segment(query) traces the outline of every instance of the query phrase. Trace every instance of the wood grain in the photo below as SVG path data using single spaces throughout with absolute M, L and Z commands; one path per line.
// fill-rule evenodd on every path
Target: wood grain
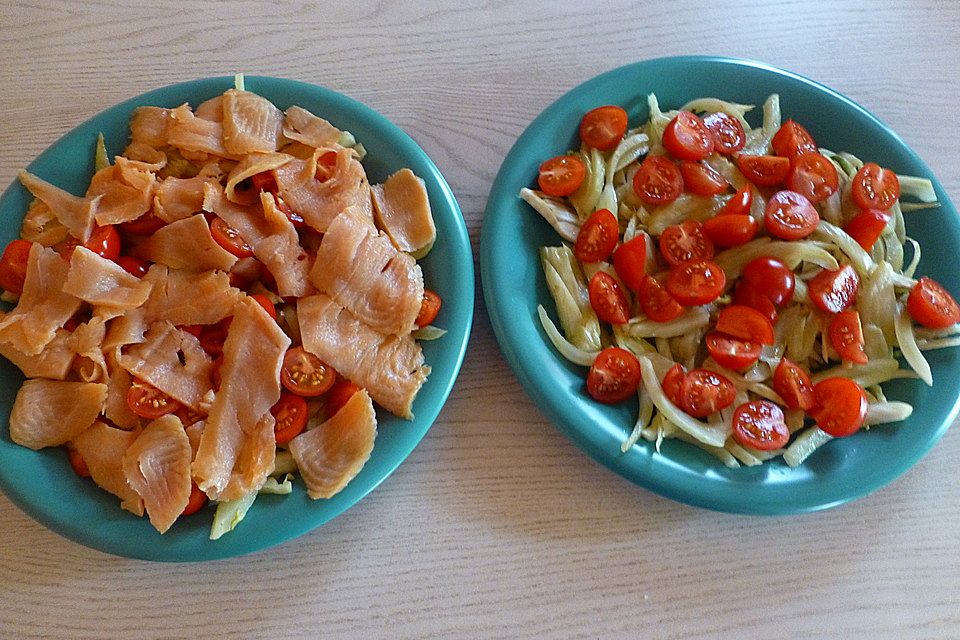
M 960 630 L 960 436 L 954 428 L 923 460 L 892 485 L 852 505 L 799 517 L 749 519 L 682 506 L 641 490 L 588 459 L 545 420 L 508 371 L 478 296 L 473 340 L 455 391 L 429 435 L 395 474 L 353 509 L 302 539 L 246 557 L 194 565 L 161 565 L 111 557 L 64 540 L 0 499 L 0 636 L 7 638 L 227 637 L 702 638 L 748 637 L 949 638 Z M 200 3 L 123 0 L 33 1 L 0 5 L 0 185 L 67 130 L 122 99 L 175 81 L 238 72 L 288 77 L 324 85 L 360 99 L 405 128 L 435 160 L 459 199 L 476 250 L 488 189 L 505 154 L 527 124 L 564 91 L 596 74 L 629 61 L 675 54 L 721 54 L 763 60 L 822 82 L 853 98 L 894 128 L 935 171 L 954 200 L 960 199 L 960 138 L 956 126 L 956 98 L 960 93 L 960 5 L 950 1 L 874 2 L 787 0 L 763 3 L 673 1 L 552 3 L 543 1 L 385 2 L 240 1 Z

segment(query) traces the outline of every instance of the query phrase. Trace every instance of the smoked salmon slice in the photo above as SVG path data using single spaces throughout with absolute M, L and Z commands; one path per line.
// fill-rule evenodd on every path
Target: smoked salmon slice
M 75 196 L 25 171 L 20 171 L 18 175 L 20 182 L 38 199 L 44 202 L 50 209 L 59 221 L 68 229 L 73 236 L 85 242 L 89 239 L 94 226 L 95 216 L 99 202 L 99 197 L 81 197 Z
M 61 445 L 72 440 L 92 425 L 102 410 L 107 391 L 106 384 L 36 379 L 30 379 L 25 381 L 18 392 L 10 415 L 9 426 L 11 440 L 23 446 L 34 449 Z
M 174 268 L 190 271 L 229 270 L 238 259 L 221 247 L 212 237 L 209 225 L 203 215 L 198 214 L 165 225 L 136 247 L 136 254 L 147 260 Z
M 231 89 L 224 93 L 222 99 L 223 121 L 222 119 L 223 145 L 229 153 L 239 156 L 250 153 L 264 153 L 277 151 L 283 122 L 283 113 L 266 98 L 250 92 Z
M 191 478 L 190 471 L 192 451 L 188 437 L 179 419 L 171 414 L 150 422 L 125 452 L 122 458 L 122 468 L 128 484 L 141 498 L 151 523 L 161 534 L 167 531 L 187 506 L 191 490 Z
M 175 325 L 212 324 L 231 314 L 234 306 L 243 294 L 240 290 L 231 287 L 227 273 L 213 271 L 195 273 L 166 267 L 162 265 L 152 265 L 144 279 L 154 284 L 151 294 L 144 307 L 146 321 L 150 322 L 165 319 Z
M 98 420 L 92 426 L 81 433 L 70 443 L 82 457 L 90 472 L 92 479 L 97 485 L 120 499 L 122 508 L 139 516 L 144 514 L 143 502 L 139 495 L 128 483 L 123 470 L 122 457 L 140 434 L 141 429 L 129 430 L 116 429 Z
M 408 168 L 403 168 L 390 176 L 382 185 L 375 185 L 371 187 L 373 203 L 378 222 L 399 250 L 416 255 L 425 254 L 432 246 L 436 238 L 436 229 L 431 210 L 427 191 L 424 182 Z

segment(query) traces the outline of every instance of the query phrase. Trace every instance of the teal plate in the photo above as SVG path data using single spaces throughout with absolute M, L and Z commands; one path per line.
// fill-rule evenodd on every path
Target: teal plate
M 665 441 L 658 455 L 651 443 L 642 441 L 622 455 L 619 448 L 635 421 L 636 402 L 610 407 L 591 402 L 584 392 L 585 369 L 564 361 L 545 338 L 535 311 L 538 304 L 555 313 L 539 264 L 537 248 L 559 243 L 556 233 L 517 196 L 521 187 L 534 185 L 539 163 L 578 145 L 577 128 L 583 113 L 600 104 L 615 104 L 627 109 L 632 127 L 648 118 L 645 95 L 655 92 L 663 108 L 675 108 L 694 98 L 708 96 L 757 105 L 750 122 L 758 125 L 759 107 L 770 93 L 779 93 L 783 114 L 807 126 L 816 141 L 833 150 L 845 150 L 903 173 L 933 178 L 930 170 L 896 134 L 863 108 L 834 91 L 802 77 L 757 62 L 700 56 L 656 59 L 620 67 L 581 84 L 550 105 L 522 134 L 501 166 L 488 200 L 481 235 L 481 280 L 491 322 L 505 357 L 526 391 L 558 429 L 592 457 L 624 477 L 660 495 L 689 504 L 729 512 L 753 514 L 789 514 L 832 507 L 863 496 L 887 484 L 909 468 L 942 436 L 957 415 L 960 390 L 960 351 L 951 348 L 927 353 L 937 386 L 929 388 L 917 381 L 894 381 L 883 386 L 890 398 L 912 403 L 915 414 L 902 424 L 883 425 L 825 445 L 796 470 L 777 460 L 755 468 L 730 469 L 700 449 L 677 440 Z M 957 214 L 938 181 L 933 180 L 942 207 L 907 217 L 907 232 L 922 244 L 923 256 L 918 273 L 931 275 L 955 293 L 960 293 L 960 271 L 953 268 L 960 236 Z
M 286 79 L 247 76 L 246 88 L 269 99 L 282 109 L 297 104 L 352 132 L 369 152 L 363 163 L 371 182 L 381 182 L 398 169 L 409 166 L 426 184 L 438 232 L 437 244 L 421 263 L 427 286 L 440 294 L 444 303 L 436 324 L 449 332 L 441 339 L 423 344 L 426 361 L 433 371 L 413 404 L 415 419 L 409 422 L 378 410 L 378 435 L 371 458 L 344 490 L 329 500 L 310 500 L 298 479 L 292 494 L 285 496 L 261 495 L 237 528 L 215 542 L 208 539 L 213 510 L 179 521 L 162 537 L 147 522 L 119 509 L 118 500 L 72 472 L 61 447 L 34 452 L 11 443 L 6 425 L 15 395 L 24 377 L 3 358 L 0 371 L 0 488 L 24 511 L 55 532 L 87 546 L 120 556 L 163 561 L 198 561 L 230 557 L 259 550 L 304 534 L 346 511 L 384 480 L 413 450 L 430 428 L 448 397 L 462 363 L 472 323 L 474 299 L 474 279 L 472 255 L 464 220 L 451 189 L 426 153 L 398 127 L 364 104 L 328 89 Z M 193 107 L 233 86 L 233 78 L 210 78 L 173 85 L 149 92 L 108 109 L 68 133 L 29 165 L 28 170 L 73 193 L 83 193 L 92 175 L 93 153 L 97 132 L 103 132 L 110 156 L 120 153 L 129 139 L 128 120 L 134 108 L 144 105 L 174 107 L 188 101 Z M 17 237 L 30 195 L 15 181 L 0 199 L 0 247 Z

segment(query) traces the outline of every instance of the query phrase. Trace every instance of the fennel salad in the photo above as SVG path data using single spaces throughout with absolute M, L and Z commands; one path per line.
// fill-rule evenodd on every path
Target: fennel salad
M 560 243 L 540 248 L 541 263 L 558 322 L 539 304 L 538 315 L 545 334 L 564 359 L 588 368 L 585 391 L 594 401 L 613 404 L 638 398 L 637 418 L 620 445 L 624 454 L 642 438 L 659 446 L 666 437 L 700 446 L 729 467 L 754 466 L 778 457 L 793 468 L 833 438 L 846 437 L 877 424 L 899 422 L 911 416 L 912 405 L 886 398 L 881 384 L 895 378 L 917 378 L 932 386 L 932 373 L 922 351 L 960 345 L 960 305 L 937 281 L 917 274 L 920 245 L 906 234 L 905 214 L 939 206 L 930 180 L 902 174 L 844 152 L 821 148 L 802 124 L 782 117 L 778 95 L 766 98 L 759 126 L 751 126 L 746 116 L 755 107 L 714 98 L 694 99 L 676 110 L 662 111 L 655 95 L 648 95 L 649 119 L 631 129 L 627 112 L 615 104 L 596 107 L 583 116 L 578 129 L 580 148 L 542 162 L 534 188 L 522 188 L 519 195 L 557 231 Z

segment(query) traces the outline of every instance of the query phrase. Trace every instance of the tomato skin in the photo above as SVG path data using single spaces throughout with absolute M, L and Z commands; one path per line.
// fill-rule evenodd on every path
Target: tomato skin
M 732 214 L 716 215 L 703 223 L 703 230 L 706 236 L 717 246 L 724 248 L 729 248 L 741 245 L 754 239 L 759 229 L 759 223 L 751 215 Z
M 611 105 L 604 105 L 587 112 L 582 119 L 579 128 L 579 134 L 582 142 L 601 151 L 611 150 L 617 146 L 627 130 L 628 118 L 626 111 L 619 106 Z
M 816 151 L 801 154 L 793 158 L 790 172 L 786 180 L 787 188 L 803 195 L 813 203 L 821 202 L 836 192 L 839 186 L 839 179 L 836 168 L 831 161 Z
M 752 189 L 748 184 L 739 189 L 724 205 L 718 212 L 716 216 L 733 215 L 748 215 L 751 210 L 753 200 Z
M 671 368 L 665 375 L 661 384 L 665 396 L 675 405 L 679 407 L 681 403 L 681 394 L 683 381 L 687 375 L 681 364 L 674 364 Z
M 765 209 L 765 227 L 771 235 L 786 240 L 799 240 L 808 236 L 816 229 L 820 219 L 817 211 L 809 200 L 801 194 L 787 190 L 783 190 L 774 194 L 768 202 Z
M 937 282 L 931 278 L 923 275 L 908 295 L 907 304 L 907 310 L 913 320 L 926 327 L 933 328 L 945 328 L 960 322 L 960 306 L 950 293 Z
M 149 269 L 149 264 L 147 261 L 131 256 L 126 255 L 124 256 L 120 256 L 114 261 L 126 271 L 138 278 L 143 278 L 147 273 Z
M 737 160 L 738 167 L 745 177 L 752 183 L 758 186 L 772 187 L 781 184 L 786 178 L 790 170 L 790 162 L 787 158 L 776 156 L 769 156 L 741 155 Z
M 202 347 L 207 353 L 216 358 L 223 353 L 223 346 L 228 335 L 229 327 L 232 321 L 232 315 L 216 323 L 209 325 L 202 325 L 198 338 Z
M 710 166 L 702 162 L 682 161 L 679 168 L 685 187 L 691 192 L 697 195 L 708 197 L 724 193 L 730 186 L 728 181 Z
M 815 403 L 814 387 L 808 373 L 800 366 L 786 358 L 782 358 L 774 372 L 772 387 L 790 409 L 808 411 Z
M 578 157 L 570 155 L 561 155 L 546 160 L 539 166 L 538 183 L 541 190 L 548 195 L 556 197 L 568 196 L 576 191 L 582 183 L 586 174 L 586 168 L 582 160 Z
M 739 406 L 734 412 L 732 421 L 733 425 L 732 435 L 735 441 L 744 446 L 763 451 L 767 451 L 779 449 L 785 446 L 789 440 L 790 434 L 789 430 L 785 423 L 783 411 L 775 403 L 765 400 L 755 400 Z
M 816 306 L 827 313 L 838 313 L 850 307 L 855 301 L 860 282 L 859 277 L 851 265 L 845 265 L 838 270 L 823 270 L 807 282 L 809 297 Z
M 635 194 L 647 204 L 659 205 L 671 202 L 681 195 L 683 188 L 683 182 L 681 173 L 675 164 L 664 156 L 652 156 L 648 155 L 640 165 L 633 178 L 632 184 Z
M 688 262 L 672 269 L 666 283 L 667 290 L 676 301 L 685 306 L 694 306 L 706 304 L 716 299 L 722 293 L 726 283 L 725 275 L 722 269 L 711 260 L 701 260 Z
M 308 352 L 301 346 L 289 348 L 284 356 L 281 371 L 280 380 L 284 388 L 294 394 L 307 397 L 314 397 L 322 395 L 332 387 L 336 379 L 336 371 L 313 354 Z
M 710 355 L 717 364 L 723 367 L 739 372 L 746 370 L 758 360 L 762 347 L 759 343 L 742 340 L 718 331 L 712 331 L 706 335 L 706 346 Z
M 746 141 L 746 135 L 743 127 L 739 120 L 729 114 L 721 112 L 715 112 L 702 117 L 703 124 L 712 133 L 714 140 L 714 150 L 719 154 L 729 155 L 742 149 Z
M 187 505 L 181 513 L 180 516 L 188 516 L 197 512 L 208 503 L 208 498 L 206 494 L 199 489 L 198 485 L 194 482 L 191 483 L 191 491 Z
M 425 288 L 420 310 L 415 321 L 416 327 L 421 328 L 430 325 L 436 318 L 442 306 L 442 299 L 436 292 Z
M 588 285 L 588 292 L 591 305 L 600 320 L 614 324 L 624 324 L 630 320 L 629 304 L 625 294 L 617 281 L 606 272 L 598 271 L 591 279 Z
M 72 468 L 78 477 L 87 478 L 91 476 L 88 466 L 79 452 L 72 446 L 66 446 L 68 460 Z
M 264 294 L 250 294 L 250 298 L 257 302 L 267 313 L 275 322 L 278 318 L 276 309 L 269 297 Z
M 893 171 L 881 167 L 874 163 L 865 163 L 858 171 L 854 177 L 851 189 L 851 195 L 854 203 L 862 209 L 876 209 L 885 210 L 890 208 L 899 199 L 900 191 L 899 179 Z
M 718 331 L 747 342 L 769 345 L 774 344 L 774 332 L 773 327 L 768 318 L 761 312 L 748 306 L 734 304 L 722 309 L 718 315 L 715 327 Z
M 65 260 L 70 260 L 75 247 L 80 245 L 98 255 L 109 260 L 116 260 L 121 254 L 122 242 L 119 233 L 113 224 L 95 228 L 87 242 L 81 243 L 76 239 L 71 237 L 65 242 L 61 251 L 61 255 Z
M 33 242 L 17 238 L 8 244 L 0 258 L 0 288 L 18 295 L 22 293 L 26 275 L 29 255 Z
M 236 230 L 229 226 L 229 224 L 221 218 L 215 216 L 210 223 L 210 229 L 213 239 L 224 249 L 239 258 L 245 258 L 254 256 L 252 248 L 239 234 Z
M 792 299 L 795 286 L 795 277 L 792 271 L 778 259 L 768 256 L 761 256 L 748 263 L 743 269 L 743 278 L 753 289 L 766 296 L 777 306 L 788 304 Z
M 128 234 L 146 236 L 151 235 L 167 224 L 164 220 L 155 215 L 152 211 L 148 212 L 131 221 L 124 222 L 119 225 L 120 230 Z
M 668 322 L 677 318 L 684 312 L 683 308 L 659 282 L 648 274 L 641 281 L 638 291 L 637 299 L 645 315 L 656 322 Z
M 891 218 L 891 213 L 877 209 L 865 209 L 850 219 L 843 228 L 867 252 L 871 251 L 875 243 L 882 233 Z
M 156 419 L 175 411 L 181 406 L 179 402 L 147 383 L 136 379 L 128 390 L 126 397 L 127 404 L 131 411 L 140 417 L 150 420 Z
M 698 116 L 690 112 L 682 111 L 665 126 L 662 140 L 664 148 L 674 157 L 683 160 L 695 161 L 704 159 L 713 152 L 714 144 L 714 136 Z
M 816 422 L 820 429 L 834 437 L 843 437 L 851 435 L 860 429 L 864 422 L 868 406 L 867 396 L 862 387 L 852 379 L 835 377 L 824 380 L 814 385 L 815 405 L 807 412 Z
M 252 186 L 256 191 L 260 191 L 274 193 L 278 191 L 278 186 L 272 169 L 255 174 L 250 178 Z
M 336 381 L 327 394 L 326 399 L 326 404 L 327 416 L 331 417 L 339 411 L 355 393 L 361 390 L 361 387 L 349 380 L 338 376 Z
M 676 266 L 692 260 L 700 260 L 712 258 L 715 252 L 712 242 L 704 233 L 702 224 L 693 220 L 688 220 L 678 225 L 670 225 L 663 231 L 659 239 L 659 248 L 661 254 L 668 264 Z
M 638 291 L 646 273 L 645 269 L 646 257 L 646 240 L 643 235 L 639 235 L 622 244 L 615 249 L 612 255 L 613 263 L 616 273 L 628 288 L 633 291 Z
M 574 247 L 574 254 L 581 262 L 597 262 L 606 260 L 616 247 L 619 237 L 619 225 L 613 213 L 606 209 L 599 209 L 589 216 L 580 229 Z
M 864 337 L 859 313 L 851 308 L 838 313 L 831 318 L 828 328 L 828 334 L 831 345 L 844 361 L 848 361 L 858 364 L 865 364 L 869 361 L 864 349 Z
M 801 125 L 789 118 L 780 128 L 771 140 L 772 149 L 776 155 L 791 158 L 807 153 L 817 151 L 817 146 L 808 131 Z
M 735 388 L 728 378 L 719 373 L 704 369 L 692 369 L 685 377 L 681 386 L 680 407 L 691 416 L 698 418 L 704 418 L 727 407 L 733 403 L 736 393 Z
M 286 444 L 302 432 L 308 422 L 308 408 L 306 400 L 302 397 L 291 393 L 281 392 L 279 400 L 270 410 L 275 419 L 275 440 L 278 445 Z
M 777 323 L 778 316 L 777 309 L 769 297 L 758 291 L 749 283 L 744 280 L 740 280 L 734 290 L 733 303 L 737 305 L 741 305 L 753 308 L 761 313 L 768 319 L 772 325 Z
M 636 357 L 630 352 L 624 349 L 616 347 L 608 347 L 600 352 L 596 357 L 588 373 L 586 382 L 589 395 L 598 402 L 609 404 L 620 402 L 635 394 L 641 380 L 640 366 Z

